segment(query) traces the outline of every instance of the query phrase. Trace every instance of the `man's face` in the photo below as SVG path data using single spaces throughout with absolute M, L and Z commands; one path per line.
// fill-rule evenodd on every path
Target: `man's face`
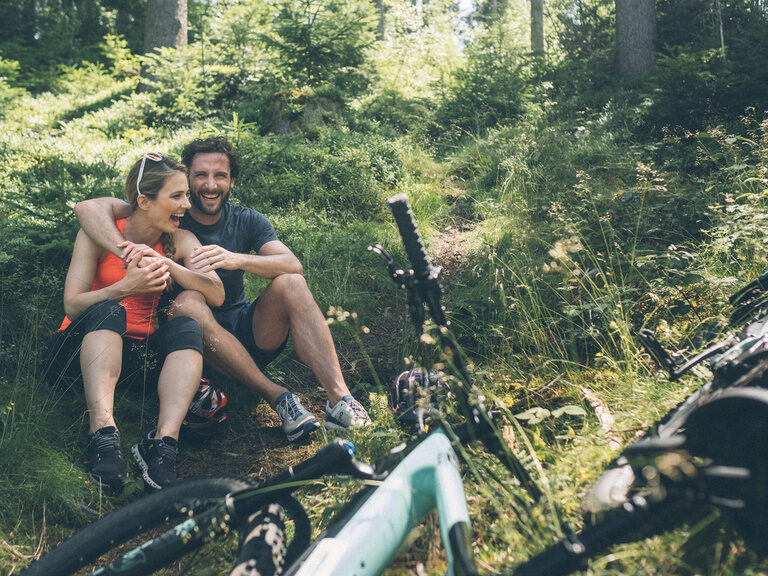
M 195 209 L 208 216 L 214 216 L 220 213 L 229 196 L 229 192 L 234 182 L 230 174 L 230 166 L 228 157 L 222 153 L 198 153 L 193 157 L 189 172 L 190 201 Z

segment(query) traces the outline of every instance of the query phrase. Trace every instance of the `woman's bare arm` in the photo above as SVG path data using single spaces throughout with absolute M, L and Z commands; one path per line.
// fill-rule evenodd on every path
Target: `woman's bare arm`
M 154 259 L 140 269 L 136 260 L 127 266 L 125 278 L 107 287 L 91 292 L 91 288 L 100 258 L 105 255 L 105 251 L 92 240 L 82 229 L 77 236 L 65 283 L 64 294 L 65 313 L 70 319 L 74 319 L 95 303 L 106 300 L 121 300 L 130 295 L 147 292 L 161 292 L 165 287 L 169 274 L 168 265 L 164 259 Z
M 222 306 L 225 298 L 225 290 L 219 276 L 212 270 L 201 272 L 198 267 L 193 264 L 190 257 L 194 250 L 200 246 L 198 239 L 192 232 L 185 230 L 178 230 L 174 233 L 175 261 L 167 259 L 169 271 L 173 280 L 185 289 L 198 291 L 203 295 L 208 305 L 214 307 Z M 150 253 L 157 255 L 154 251 Z

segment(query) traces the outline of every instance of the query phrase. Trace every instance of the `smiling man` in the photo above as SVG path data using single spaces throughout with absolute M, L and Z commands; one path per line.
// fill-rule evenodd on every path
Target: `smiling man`
M 299 359 L 310 367 L 327 394 L 325 421 L 328 428 L 343 429 L 370 425 L 371 421 L 362 405 L 352 397 L 343 377 L 329 329 L 302 275 L 302 265 L 289 248 L 280 242 L 273 227 L 263 215 L 255 210 L 231 204 L 228 200 L 240 170 L 240 156 L 224 137 L 191 141 L 182 151 L 182 161 L 189 167 L 190 207 L 180 226 L 195 233 L 203 245 L 192 254 L 191 263 L 201 273 L 215 270 L 224 284 L 226 299 L 221 307 L 210 309 L 198 292 L 182 291 L 170 306 L 169 317 L 188 316 L 198 321 L 205 335 L 205 362 L 229 378 L 241 382 L 265 398 L 281 417 L 283 429 L 290 441 L 299 441 L 320 426 L 318 420 L 303 407 L 298 397 L 266 377 L 262 369 L 283 351 L 289 335 Z M 83 230 L 98 244 L 129 262 L 140 257 L 144 247 L 126 242 L 114 225 L 116 219 L 124 217 L 131 209 L 126 203 L 113 198 L 100 198 L 81 202 L 74 208 Z M 269 279 L 270 283 L 255 301 L 247 302 L 244 285 L 245 272 Z

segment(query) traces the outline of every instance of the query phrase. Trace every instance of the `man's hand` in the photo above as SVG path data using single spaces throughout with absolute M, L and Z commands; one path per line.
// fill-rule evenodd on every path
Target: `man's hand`
M 137 244 L 129 241 L 125 241 L 117 244 L 117 247 L 123 251 L 121 257 L 124 263 L 124 269 L 135 259 L 138 264 L 144 256 L 147 256 L 157 258 L 161 258 L 163 257 L 152 248 L 144 244 Z
M 218 269 L 236 270 L 240 268 L 240 255 L 229 251 L 217 245 L 209 245 L 199 247 L 193 250 L 190 261 L 196 270 L 202 273 L 206 273 Z
M 166 289 L 167 282 L 170 277 L 168 266 L 164 258 L 158 258 L 150 256 L 145 256 L 140 259 L 133 258 L 126 266 L 126 275 L 124 279 L 127 289 L 133 294 L 152 292 L 161 292 Z

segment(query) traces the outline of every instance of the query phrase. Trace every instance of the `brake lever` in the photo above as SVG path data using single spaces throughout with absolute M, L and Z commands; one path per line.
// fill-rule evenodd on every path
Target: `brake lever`
M 684 363 L 675 360 L 667 350 L 663 348 L 651 330 L 643 329 L 638 332 L 637 337 L 645 349 L 654 360 L 660 367 L 668 372 L 669 380 L 674 382 L 696 365 L 709 358 L 717 354 L 722 350 L 731 346 L 739 341 L 735 335 L 731 335 L 721 341 L 710 346 L 700 353 Z
M 367 251 L 377 254 L 386 264 L 390 277 L 399 288 L 405 288 L 408 283 L 408 279 L 414 274 L 410 270 L 407 272 L 401 269 L 397 269 L 393 257 L 379 244 L 367 246 Z

